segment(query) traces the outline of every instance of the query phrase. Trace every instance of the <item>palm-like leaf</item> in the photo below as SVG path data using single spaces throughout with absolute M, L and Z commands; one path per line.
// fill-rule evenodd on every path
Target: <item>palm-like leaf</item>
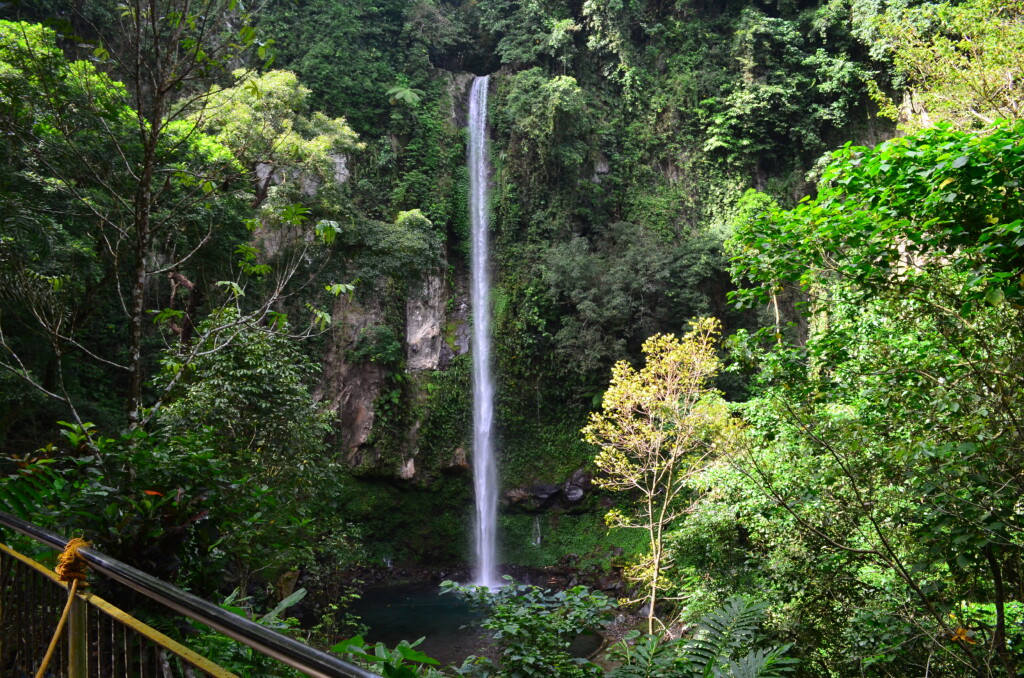
M 22 518 L 29 518 L 41 507 L 49 503 L 54 493 L 53 489 L 57 476 L 52 470 L 42 464 L 33 464 L 30 472 L 22 471 L 16 475 L 5 478 L 0 478 L 0 509 Z
M 792 645 L 785 645 L 769 650 L 752 650 L 743 657 L 736 661 L 728 660 L 727 671 L 723 672 L 716 668 L 714 676 L 724 678 L 783 678 L 783 674 L 790 672 L 798 660 L 781 657 Z
M 700 630 L 695 638 L 686 645 L 683 650 L 686 655 L 690 656 L 699 667 L 695 675 L 705 677 L 713 676 L 718 668 L 726 663 L 736 651 L 751 645 L 767 604 L 747 599 L 741 596 L 735 596 L 727 601 L 725 605 L 703 617 L 700 622 Z
M 394 106 L 398 101 L 410 106 L 416 106 L 424 95 L 423 90 L 401 86 L 397 86 L 389 89 L 386 94 L 390 97 L 390 101 Z
M 609 678 L 673 678 L 684 676 L 695 678 L 781 678 L 792 670 L 797 660 L 782 656 L 791 648 L 790 644 L 769 649 L 751 649 L 757 640 L 757 634 L 767 604 L 735 595 L 725 605 L 702 618 L 696 636 L 689 641 L 671 640 L 659 635 L 629 636 L 609 653 L 611 658 L 623 663 L 609 674 Z M 631 647 L 628 642 L 634 638 L 638 639 Z

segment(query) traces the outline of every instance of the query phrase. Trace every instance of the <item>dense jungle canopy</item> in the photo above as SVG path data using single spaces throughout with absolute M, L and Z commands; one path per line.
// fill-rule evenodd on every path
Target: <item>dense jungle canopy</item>
M 464 594 L 486 609 L 500 657 L 467 662 L 460 673 L 481 676 L 1017 676 L 1024 670 L 1024 199 L 1024 4 L 1015 0 L 266 0 L 22 0 L 0 6 L 0 508 L 67 535 L 84 535 L 105 552 L 203 596 L 257 617 L 299 588 L 309 592 L 286 631 L 324 648 L 361 631 L 348 607 L 363 579 L 458 571 L 469 559 L 471 432 L 467 96 L 474 75 L 489 75 L 493 332 L 501 496 L 500 559 L 512 572 L 545 572 L 566 584 L 560 593 L 526 587 Z M 595 664 L 565 654 L 576 633 L 613 619 L 636 630 Z M 243 675 L 289 675 L 193 629 L 202 649 Z M 411 675 L 441 673 L 409 652 L 393 660 Z

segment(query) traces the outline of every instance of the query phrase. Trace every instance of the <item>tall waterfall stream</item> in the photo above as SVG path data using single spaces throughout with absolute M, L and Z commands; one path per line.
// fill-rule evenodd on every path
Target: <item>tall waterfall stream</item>
M 469 206 L 472 245 L 471 254 L 471 301 L 473 317 L 473 468 L 476 512 L 474 529 L 475 535 L 475 563 L 474 584 L 495 588 L 500 585 L 496 561 L 496 542 L 498 485 L 492 432 L 494 413 L 494 386 L 491 373 L 490 320 L 490 287 L 488 245 L 489 211 L 487 109 L 488 75 L 473 79 L 469 105 L 469 142 L 468 157 L 470 184 Z

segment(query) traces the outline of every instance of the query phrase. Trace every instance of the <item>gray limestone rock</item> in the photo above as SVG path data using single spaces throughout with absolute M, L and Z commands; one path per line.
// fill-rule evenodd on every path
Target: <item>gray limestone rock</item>
M 444 281 L 442 273 L 437 271 L 425 276 L 419 289 L 411 294 L 406 303 L 406 357 L 407 369 L 411 371 L 439 370 L 440 365 L 445 316 Z

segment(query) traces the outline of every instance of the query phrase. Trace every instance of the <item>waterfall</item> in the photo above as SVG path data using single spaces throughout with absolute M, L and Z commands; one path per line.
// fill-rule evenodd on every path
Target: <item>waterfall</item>
M 496 554 L 497 503 L 498 485 L 492 435 L 494 388 L 491 374 L 488 239 L 489 217 L 487 138 L 487 102 L 488 76 L 474 78 L 470 94 L 469 115 L 469 143 L 468 156 L 470 183 L 469 209 L 472 245 L 471 258 L 471 301 L 473 317 L 473 465 L 476 516 L 474 528 L 476 561 L 475 584 L 496 588 L 501 584 L 497 573 Z

